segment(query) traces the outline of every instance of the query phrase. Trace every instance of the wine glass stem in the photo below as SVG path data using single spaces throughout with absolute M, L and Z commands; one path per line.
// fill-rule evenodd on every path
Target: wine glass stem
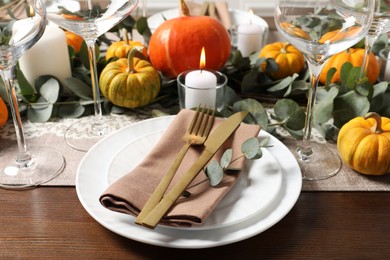
M 96 57 L 95 42 L 88 44 L 88 52 L 90 64 L 90 68 L 92 87 L 93 96 L 94 104 L 94 109 L 95 115 L 94 122 L 92 127 L 93 131 L 96 135 L 104 135 L 106 130 L 106 126 L 102 115 L 102 110 L 99 87 L 97 70 L 96 63 L 97 65 Z
M 309 161 L 311 156 L 313 155 L 313 151 L 310 144 L 311 132 L 312 128 L 313 112 L 316 96 L 319 79 L 319 75 L 324 64 L 324 62 L 318 62 L 308 60 L 308 65 L 310 73 L 310 86 L 308 96 L 308 101 L 306 109 L 305 126 L 303 132 L 303 138 L 301 144 L 298 148 L 297 151 L 302 161 Z
M 360 78 L 362 78 L 365 72 L 366 74 L 367 72 L 369 61 L 369 54 L 370 54 L 374 43 L 378 37 L 377 35 L 367 35 L 365 39 L 365 51 L 362 63 L 360 74 Z
M 21 167 L 26 167 L 30 164 L 32 160 L 32 155 L 28 152 L 27 145 L 25 139 L 22 122 L 21 117 L 19 112 L 19 108 L 15 89 L 14 80 L 14 72 L 15 68 L 13 66 L 12 68 L 1 71 L 1 75 L 3 79 L 10 106 L 10 110 L 15 128 L 18 148 L 18 156 L 16 160 L 17 164 Z

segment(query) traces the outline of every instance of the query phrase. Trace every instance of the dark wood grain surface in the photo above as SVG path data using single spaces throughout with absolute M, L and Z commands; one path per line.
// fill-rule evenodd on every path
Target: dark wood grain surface
M 143 244 L 120 236 L 108 230 L 95 221 L 84 209 L 80 203 L 74 187 L 42 187 L 24 191 L 12 191 L 0 189 L 0 259 L 20 258 L 29 259 L 36 257 L 71 259 L 170 259 L 187 258 L 209 259 L 222 257 L 226 259 L 274 259 L 287 258 L 291 259 L 304 258 L 349 259 L 387 259 L 390 255 L 390 193 L 386 192 L 303 192 L 294 207 L 285 218 L 265 232 L 246 240 L 229 245 L 205 249 L 173 249 Z

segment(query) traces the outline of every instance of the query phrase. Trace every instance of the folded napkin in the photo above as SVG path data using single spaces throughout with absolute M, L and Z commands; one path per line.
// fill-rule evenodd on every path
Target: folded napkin
M 195 112 L 191 110 L 182 109 L 168 127 L 159 141 L 139 165 L 136 166 L 132 171 L 121 178 L 108 187 L 100 197 L 100 201 L 102 205 L 111 210 L 136 216 L 144 206 L 164 175 L 168 170 L 175 157 L 183 145 L 182 137 L 188 128 L 193 116 Z M 216 187 L 211 187 L 207 181 L 188 189 L 191 194 L 189 198 L 184 197 L 180 197 L 160 223 L 175 226 L 181 226 L 202 225 L 212 211 L 224 196 L 233 186 L 238 178 L 239 174 L 232 174 L 230 175 L 225 175 L 223 181 Z M 217 152 L 212 159 L 220 159 L 225 149 L 233 148 L 233 159 L 240 157 L 242 143 L 249 138 L 257 136 L 260 130 L 259 126 L 242 123 Z M 186 170 L 190 168 L 197 159 L 205 146 L 191 146 L 176 173 L 168 189 L 172 187 Z M 241 169 L 245 161 L 245 157 L 233 163 L 231 167 L 237 169 Z M 194 180 L 193 183 L 198 183 L 207 178 L 202 170 Z M 222 118 L 216 118 L 213 125 L 211 132 L 222 122 Z

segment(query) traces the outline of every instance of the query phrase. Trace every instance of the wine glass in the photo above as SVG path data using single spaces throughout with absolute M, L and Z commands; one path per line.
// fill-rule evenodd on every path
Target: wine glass
M 375 6 L 374 11 L 373 20 L 367 35 L 365 38 L 365 51 L 361 69 L 360 77 L 363 77 L 364 73 L 367 73 L 369 61 L 368 56 L 371 52 L 374 44 L 380 35 L 385 33 L 390 32 L 390 3 L 387 1 L 379 0 L 375 0 Z
M 90 69 L 92 86 L 94 109 L 94 116 L 92 119 L 88 118 L 81 119 L 77 121 L 68 128 L 65 133 L 65 139 L 68 145 L 80 151 L 88 151 L 91 146 L 114 129 L 110 129 L 110 125 L 103 116 L 102 111 L 98 77 L 96 65 L 96 55 L 95 44 L 99 36 L 105 33 L 114 26 L 119 23 L 130 14 L 133 9 L 137 6 L 139 0 L 73 0 L 69 1 L 63 0 L 46 0 L 46 8 L 48 19 L 63 28 L 81 36 L 87 44 L 90 63 Z M 77 136 L 85 137 L 82 141 Z
M 354 45 L 366 36 L 372 20 L 374 4 L 374 0 L 277 0 L 274 18 L 277 29 L 288 41 L 302 52 L 306 58 L 311 77 L 310 80 L 311 86 L 309 90 L 303 139 L 297 149 L 297 155 L 304 180 L 322 180 L 333 176 L 338 173 L 341 167 L 341 160 L 337 154 L 326 148 L 327 145 L 311 141 L 311 136 L 313 112 L 318 84 L 318 78 L 325 63 L 331 56 L 344 50 Z
M 0 71 L 9 100 L 10 110 L 15 128 L 18 151 L 16 155 L 11 153 L 4 149 L 0 152 L 2 163 L 6 162 L 0 173 L 0 187 L 11 189 L 21 189 L 30 188 L 46 182 L 56 177 L 63 169 L 65 165 L 65 160 L 61 153 L 49 147 L 37 146 L 27 146 L 24 134 L 21 117 L 19 111 L 14 79 L 15 66 L 19 58 L 30 48 L 37 42 L 44 32 L 46 25 L 46 16 L 44 0 L 14 0 L 12 1 L 0 1 Z

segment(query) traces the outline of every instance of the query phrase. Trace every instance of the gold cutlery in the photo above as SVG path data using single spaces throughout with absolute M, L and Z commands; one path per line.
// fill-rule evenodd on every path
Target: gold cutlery
M 200 105 L 196 111 L 191 123 L 187 131 L 183 137 L 184 144 L 179 152 L 176 157 L 167 173 L 163 177 L 155 190 L 137 217 L 134 222 L 141 225 L 143 220 L 150 212 L 160 201 L 166 191 L 178 168 L 180 164 L 191 145 L 201 145 L 205 142 L 213 124 L 214 118 L 214 111 L 209 108 L 206 112 L 206 107 L 201 108 Z
M 158 223 L 180 196 L 186 188 L 202 169 L 206 165 L 221 146 L 237 128 L 248 113 L 243 111 L 234 114 L 219 125 L 210 135 L 206 140 L 204 144 L 205 148 L 204 150 L 198 159 L 182 177 L 178 182 L 162 199 L 142 221 L 142 225 L 149 228 L 155 228 Z

